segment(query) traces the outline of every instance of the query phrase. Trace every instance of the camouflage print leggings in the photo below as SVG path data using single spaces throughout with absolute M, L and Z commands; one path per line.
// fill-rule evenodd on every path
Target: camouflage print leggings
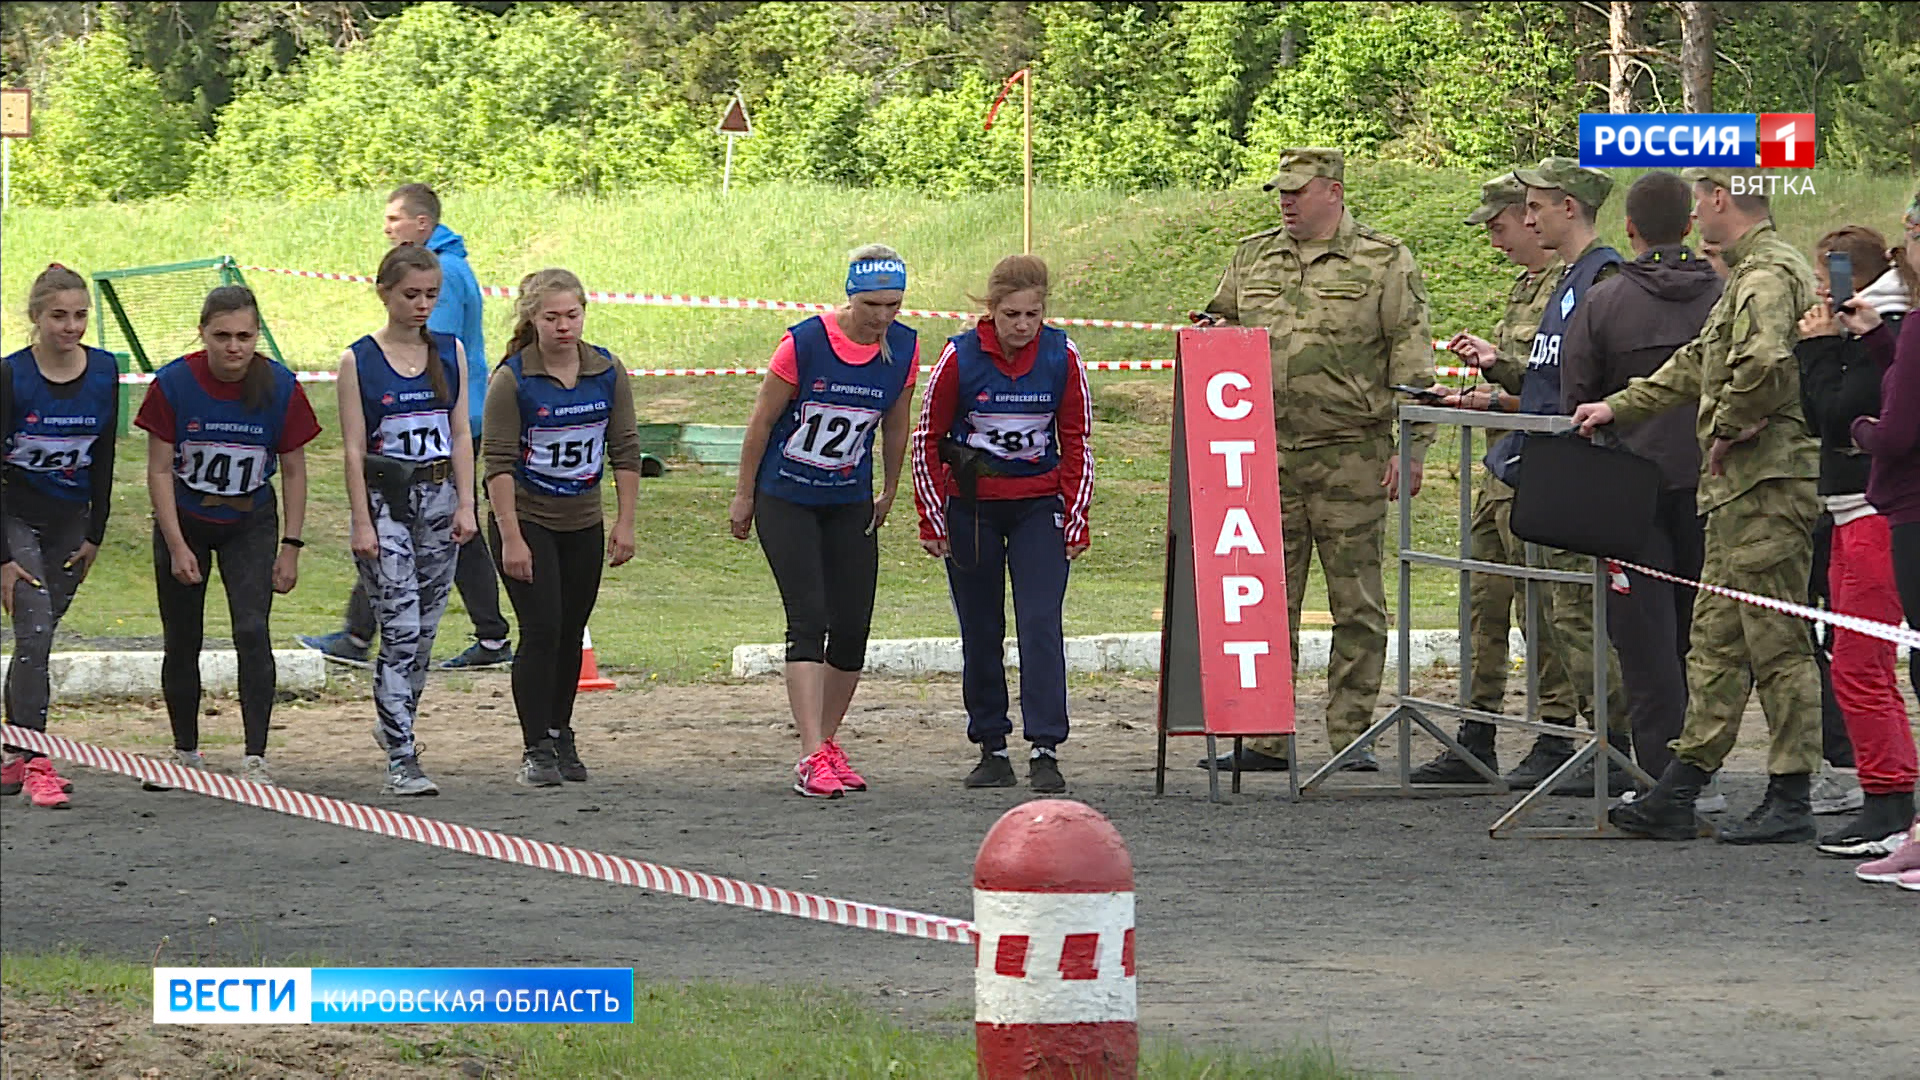
M 395 523 L 383 493 L 373 488 L 368 493 L 379 543 L 378 559 L 357 558 L 360 578 L 373 605 L 381 641 L 376 663 L 374 698 L 380 727 L 390 755 L 399 756 L 413 753 L 414 722 L 430 663 L 435 636 L 450 595 L 458 551 L 451 532 L 458 499 L 454 484 L 448 483 L 413 485 L 408 489 L 413 519 L 410 524 Z

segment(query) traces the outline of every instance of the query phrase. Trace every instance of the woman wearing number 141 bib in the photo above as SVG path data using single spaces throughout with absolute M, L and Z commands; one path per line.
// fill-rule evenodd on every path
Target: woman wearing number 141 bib
M 635 552 L 635 514 L 641 458 L 629 379 L 613 354 L 582 340 L 587 298 L 579 279 L 564 269 L 547 269 L 529 275 L 519 285 L 512 338 L 488 385 L 482 437 L 490 544 L 520 625 L 521 642 L 512 662 L 512 689 L 525 747 L 517 782 L 530 787 L 550 787 L 589 778 L 576 747 L 571 718 L 580 675 L 582 641 L 601 581 L 603 546 L 607 566 L 619 567 Z M 614 474 L 619 513 L 608 536 L 605 532 L 601 481 L 609 467 Z
M 968 738 L 982 750 L 979 762 L 964 782 L 971 788 L 1010 786 L 1017 782 L 1006 745 L 1012 730 L 1004 659 L 1006 578 L 1011 578 L 1020 662 L 1020 712 L 1030 751 L 1029 786 L 1040 793 L 1065 791 L 1056 749 L 1069 736 L 1062 617 L 1069 562 L 1086 551 L 1095 466 L 1087 438 L 1091 423 L 1090 397 L 1078 350 L 1064 332 L 1043 325 L 1049 278 L 1043 261 L 1018 254 L 998 263 L 988 278 L 987 315 L 976 327 L 950 339 L 933 370 L 912 444 L 915 492 L 922 544 L 930 555 L 944 559 L 963 642 L 963 696 L 968 718 Z
M 729 511 L 731 535 L 745 541 L 757 523 L 761 544 L 781 594 L 787 622 L 785 684 L 802 747 L 792 790 L 805 797 L 835 798 L 867 787 L 835 740 L 863 669 L 878 572 L 878 535 L 895 497 L 910 429 L 910 401 L 919 359 L 916 333 L 894 321 L 904 297 L 906 269 L 898 253 L 880 244 L 853 251 L 846 281 L 847 306 L 794 325 L 776 349 L 743 440 L 736 492 Z M 881 496 L 873 497 L 871 452 L 877 429 L 884 430 L 884 481 Z
M 274 595 L 295 588 L 306 505 L 307 475 L 303 447 L 321 432 L 307 398 L 290 370 L 255 351 L 261 328 L 254 296 L 242 286 L 213 289 L 204 302 L 198 329 L 205 349 L 177 359 L 157 372 L 134 422 L 149 433 L 146 480 L 154 511 L 153 549 L 158 605 L 164 636 L 162 689 L 174 735 L 177 765 L 202 768 L 198 728 L 201 687 L 199 670 L 207 577 L 217 559 L 230 611 L 245 741 L 244 779 L 270 784 L 265 755 L 277 673 L 267 625 Z M 284 530 L 270 479 L 276 469 L 284 470 Z
M 401 243 L 384 256 L 374 281 L 388 314 L 385 328 L 355 341 L 340 357 L 338 392 L 351 522 L 351 548 L 381 636 L 374 685 L 375 740 L 386 753 L 385 794 L 412 797 L 438 795 L 438 787 L 420 768 L 414 729 L 436 633 L 453 584 L 460 546 L 476 534 L 470 424 L 464 400 L 466 358 L 458 338 L 426 329 L 443 284 L 439 259 L 427 248 Z

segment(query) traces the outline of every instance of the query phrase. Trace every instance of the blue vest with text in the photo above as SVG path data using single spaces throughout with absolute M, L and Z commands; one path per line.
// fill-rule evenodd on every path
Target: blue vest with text
M 1014 476 L 1039 476 L 1058 467 L 1059 453 L 1056 414 L 1065 392 L 1071 365 L 1066 332 L 1052 327 L 1041 328 L 1036 358 L 1029 372 L 1016 378 L 1002 372 L 982 347 L 977 331 L 971 330 L 948 339 L 955 349 L 957 394 L 950 436 L 990 455 L 995 473 Z
M 1519 407 L 1524 414 L 1561 415 L 1561 349 L 1565 331 L 1578 304 L 1603 269 L 1620 264 L 1623 258 L 1611 247 L 1601 246 L 1586 253 L 1567 269 L 1548 304 L 1532 343 L 1526 372 L 1523 376 Z M 1490 449 L 1484 462 L 1496 477 L 1509 485 L 1517 482 L 1519 461 L 1524 448 L 1525 434 L 1516 432 L 1509 434 Z
M 226 400 L 214 397 L 202 387 L 185 357 L 166 364 L 155 376 L 155 385 L 172 407 L 175 417 L 173 473 L 177 506 L 194 517 L 219 522 L 235 522 L 272 504 L 273 493 L 268 481 L 277 468 L 279 445 L 296 383 L 294 374 L 282 365 L 268 361 L 275 383 L 266 403 L 258 410 L 250 409 L 244 399 Z M 251 497 L 251 507 L 245 511 L 225 502 L 207 503 L 204 495 L 227 499 Z
M 449 458 L 452 444 L 451 401 L 440 400 L 426 372 L 406 378 L 395 371 L 377 342 L 369 335 L 354 342 L 350 349 L 354 356 L 367 437 L 366 451 L 405 461 L 428 462 Z M 457 340 L 452 334 L 432 333 L 449 396 L 461 390 L 458 368 Z
M 29 348 L 7 357 L 11 372 L 13 404 L 18 418 L 5 434 L 4 461 L 33 489 L 47 495 L 80 502 L 91 500 L 91 458 L 94 441 L 102 435 L 114 436 L 109 429 L 118 391 L 116 361 L 111 353 L 87 347 L 87 361 L 76 393 L 58 394 L 45 379 Z
M 890 324 L 885 339 L 890 360 L 878 356 L 864 364 L 848 364 L 833 351 L 824 323 L 817 315 L 792 327 L 798 390 L 789 408 L 776 423 L 762 458 L 756 482 L 759 490 L 796 504 L 823 505 L 855 503 L 872 499 L 872 449 L 882 418 L 901 396 L 914 363 L 916 332 L 897 322 Z
M 600 374 L 580 377 L 573 388 L 566 388 L 550 377 L 525 375 L 520 352 L 503 361 L 515 376 L 521 425 L 520 454 L 515 477 L 534 491 L 556 496 L 576 496 L 595 490 L 604 473 L 608 426 L 618 380 L 627 377 L 618 365 L 611 365 Z M 592 346 L 601 356 L 611 359 L 608 349 Z

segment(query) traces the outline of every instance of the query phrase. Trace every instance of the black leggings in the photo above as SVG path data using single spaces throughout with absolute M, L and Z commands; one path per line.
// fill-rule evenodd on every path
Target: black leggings
M 1891 526 L 1891 542 L 1895 579 L 1905 619 L 1909 627 L 1920 629 L 1920 521 Z M 1909 649 L 1909 678 L 1916 692 L 1920 692 L 1920 650 Z
M 533 582 L 522 582 L 501 572 L 521 632 L 512 665 L 512 690 L 525 746 L 531 748 L 549 736 L 549 730 L 570 730 L 580 671 L 582 640 L 597 598 L 605 555 L 604 524 L 562 533 L 522 519 L 519 528 L 532 556 Z M 504 567 L 502 538 L 496 519 L 489 514 L 488 537 L 496 565 Z
M 204 601 L 216 559 L 227 598 L 238 668 L 238 686 L 247 755 L 265 755 L 277 678 L 268 625 L 273 598 L 272 569 L 280 548 L 277 509 L 270 504 L 237 522 L 219 525 L 180 514 L 180 529 L 199 566 L 202 580 L 198 585 L 183 585 L 172 575 L 172 558 L 157 523 L 153 531 L 153 553 L 158 605 L 164 636 L 162 688 L 177 750 L 197 751 L 202 687 L 199 667 L 204 635 Z
M 755 521 L 760 542 L 779 589 L 786 617 L 787 662 L 824 662 L 841 671 L 856 672 L 863 669 L 874 604 L 878 565 L 877 538 L 868 531 L 874 510 L 871 502 L 818 505 L 798 504 L 761 492 L 756 496 Z

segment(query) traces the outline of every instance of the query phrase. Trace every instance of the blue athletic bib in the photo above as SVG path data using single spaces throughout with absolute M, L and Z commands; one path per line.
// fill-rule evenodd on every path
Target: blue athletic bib
M 4 459 L 28 485 L 41 493 L 73 501 L 88 501 L 91 496 L 91 453 L 96 438 L 108 432 L 117 396 L 117 367 L 113 354 L 89 347 L 78 393 L 59 397 L 43 376 L 29 348 L 7 357 L 11 370 L 13 399 L 17 417 L 5 436 Z
M 570 390 L 549 377 L 527 377 L 524 373 L 521 354 L 517 353 L 503 361 L 516 377 L 521 426 L 520 457 L 515 476 L 531 489 L 548 495 L 573 496 L 595 490 L 604 473 L 608 423 L 617 382 L 626 375 L 616 364 L 597 375 L 580 377 Z M 592 346 L 602 357 L 612 358 L 607 349 Z
M 184 357 L 166 364 L 155 376 L 155 383 L 175 413 L 173 472 L 177 505 L 200 518 L 222 522 L 233 522 L 270 504 L 273 496 L 268 480 L 277 469 L 278 447 L 297 380 L 290 369 L 268 360 L 274 379 L 273 390 L 263 408 L 250 410 L 244 400 L 223 400 L 206 393 Z M 203 496 L 251 497 L 252 507 L 244 512 L 220 503 L 208 504 Z
M 957 391 L 951 437 L 992 456 L 994 471 L 1005 475 L 1038 476 L 1055 469 L 1060 464 L 1056 415 L 1064 395 L 1071 365 L 1066 332 L 1046 326 L 1040 332 L 1037 354 L 1031 370 L 1017 378 L 1004 374 L 981 346 L 977 331 L 971 330 L 948 339 L 955 349 Z
M 404 461 L 423 462 L 447 459 L 452 451 L 451 402 L 439 399 L 426 372 L 407 378 L 397 374 L 374 338 L 366 335 L 352 344 L 366 428 L 368 451 Z M 458 372 L 457 340 L 452 334 L 432 333 L 450 395 L 457 395 L 461 387 Z
M 760 463 L 757 488 L 784 500 L 802 504 L 827 505 L 859 502 L 872 498 L 872 447 L 882 419 L 903 393 L 915 359 L 916 331 L 894 321 L 885 334 L 890 361 L 879 357 L 864 364 L 847 364 L 833 350 L 823 322 L 817 315 L 791 327 L 798 380 L 795 400 L 776 423 Z

